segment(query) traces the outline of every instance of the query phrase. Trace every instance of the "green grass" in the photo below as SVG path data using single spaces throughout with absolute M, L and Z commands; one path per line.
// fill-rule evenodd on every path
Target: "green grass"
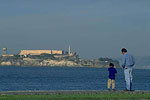
M 109 93 L 105 94 L 63 94 L 47 95 L 2 95 L 0 96 L 0 100 L 150 100 L 150 94 L 130 94 L 126 93 L 120 94 L 122 93 L 112 93 L 108 94 Z

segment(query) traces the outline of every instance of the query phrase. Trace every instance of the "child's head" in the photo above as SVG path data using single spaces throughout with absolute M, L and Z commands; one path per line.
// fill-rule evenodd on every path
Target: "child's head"
M 114 64 L 112 63 L 109 64 L 110 67 L 114 67 Z

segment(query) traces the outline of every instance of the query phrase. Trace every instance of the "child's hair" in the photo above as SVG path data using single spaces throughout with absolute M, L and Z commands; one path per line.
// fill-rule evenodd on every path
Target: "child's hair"
M 108 65 L 114 67 L 114 65 L 115 64 L 111 63 Z

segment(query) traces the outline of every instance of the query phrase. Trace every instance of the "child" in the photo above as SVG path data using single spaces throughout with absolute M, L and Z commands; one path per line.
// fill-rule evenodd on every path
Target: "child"
M 110 91 L 111 83 L 112 85 L 112 90 L 115 91 L 115 77 L 117 73 L 117 71 L 114 67 L 114 64 L 112 63 L 109 64 L 110 67 L 108 69 L 109 73 L 108 86 L 108 91 Z

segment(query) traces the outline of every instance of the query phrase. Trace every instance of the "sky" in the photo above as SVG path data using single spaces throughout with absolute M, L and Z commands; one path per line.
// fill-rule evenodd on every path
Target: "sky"
M 0 48 L 7 47 L 9 53 L 13 53 L 17 54 L 20 50 L 33 49 L 37 50 L 38 49 L 42 50 L 46 49 L 51 49 L 62 50 L 67 51 L 69 44 L 73 52 L 77 52 L 80 58 L 90 58 L 109 57 L 113 58 L 122 56 L 121 55 L 120 49 L 124 47 L 131 53 L 136 56 L 150 56 L 150 20 L 150 0 L 0 0 Z M 2 52 L 1 48 L 0 52 Z

